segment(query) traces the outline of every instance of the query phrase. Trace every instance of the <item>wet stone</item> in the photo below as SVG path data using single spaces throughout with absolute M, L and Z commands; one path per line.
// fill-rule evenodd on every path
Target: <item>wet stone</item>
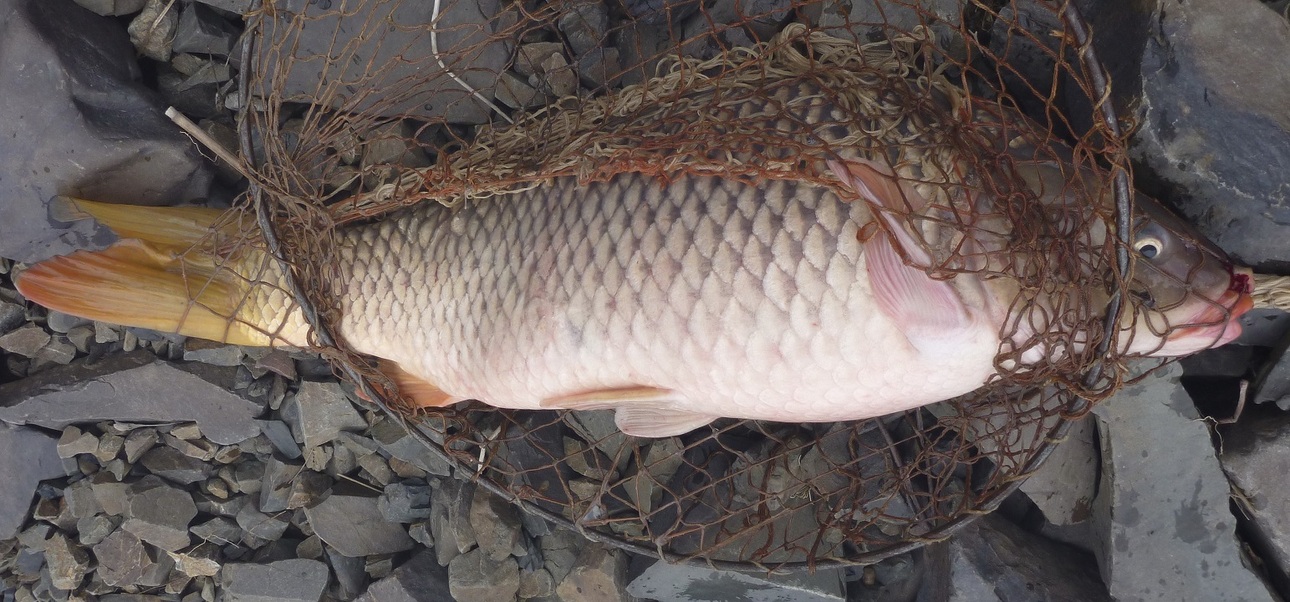
M 265 602 L 272 600 L 287 602 L 318 602 L 326 587 L 329 573 L 326 563 L 307 559 L 287 559 L 264 564 L 230 563 L 224 566 L 220 579 L 225 602 Z
M 185 491 L 169 486 L 154 476 L 149 476 L 129 487 L 130 496 L 126 513 L 127 519 L 121 528 L 166 551 L 176 551 L 190 544 L 188 525 L 198 512 L 191 496 Z
M 452 598 L 461 602 L 494 602 L 498 600 L 511 600 L 516 597 L 520 584 L 519 570 L 514 559 L 509 557 L 499 561 L 489 558 L 487 554 L 478 548 L 453 558 L 448 567 L 448 582 Z M 565 599 L 581 599 L 574 597 L 569 597 Z
M 1256 540 L 1262 549 L 1267 550 L 1273 565 L 1285 568 L 1290 566 L 1290 501 L 1283 493 L 1285 476 L 1290 470 L 1290 417 L 1280 415 L 1260 420 L 1242 420 L 1223 433 L 1222 466 L 1232 482 L 1236 500 L 1246 514 L 1252 518 Z
M 305 508 L 305 513 L 316 534 L 326 543 L 343 555 L 352 557 L 398 552 L 412 548 L 414 543 L 402 526 L 385 520 L 377 506 L 377 498 L 360 495 L 351 495 L 334 492 L 315 506 Z
M 1095 446 L 1097 424 L 1090 418 L 1084 418 L 1075 423 L 1068 433 L 1065 440 L 1057 446 L 1037 472 L 1023 483 L 1020 488 L 1039 508 L 1047 521 L 1055 525 L 1069 525 L 1086 521 L 1091 517 L 1092 501 L 1096 494 L 1096 478 L 1100 462 L 1099 454 Z
M 57 445 L 57 452 L 60 458 L 71 458 L 78 454 L 92 454 L 98 450 L 98 439 L 94 434 L 83 432 L 78 426 L 68 426 L 63 431 Z
M 1091 554 L 1029 533 L 998 515 L 990 515 L 970 524 L 951 540 L 949 547 L 951 602 L 972 602 L 985 599 L 1012 600 L 1016 599 L 1075 600 L 1094 602 L 1112 600 L 1099 577 L 1095 561 Z
M 210 475 L 210 466 L 200 460 L 189 457 L 168 446 L 159 446 L 144 454 L 141 461 L 142 465 L 150 472 L 173 482 L 186 485 L 207 479 Z

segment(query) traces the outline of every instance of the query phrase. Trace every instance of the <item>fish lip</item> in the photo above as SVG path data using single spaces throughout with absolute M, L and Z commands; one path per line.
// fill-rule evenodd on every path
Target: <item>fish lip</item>
M 1234 275 L 1232 287 L 1225 291 L 1219 299 L 1188 319 L 1186 323 L 1200 325 L 1178 327 L 1170 338 L 1212 338 L 1214 342 L 1210 347 L 1218 347 L 1231 342 L 1242 334 L 1242 327 L 1238 319 L 1253 308 L 1253 298 L 1249 295 L 1244 283 L 1237 283 Z

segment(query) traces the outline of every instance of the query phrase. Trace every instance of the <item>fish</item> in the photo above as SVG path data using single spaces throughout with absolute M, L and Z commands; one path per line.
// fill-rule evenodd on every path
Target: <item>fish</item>
M 968 269 L 948 276 L 933 274 L 944 250 L 978 250 L 984 271 L 1007 271 L 987 258 L 1010 240 L 898 218 L 903 214 L 931 215 L 948 209 L 935 192 L 899 176 L 878 153 L 856 152 L 806 164 L 812 178 L 731 178 L 705 173 L 654 174 L 630 171 L 590 181 L 563 175 L 495 198 L 451 207 L 426 201 L 338 232 L 331 277 L 338 304 L 337 334 L 352 350 L 378 358 L 378 367 L 418 406 L 442 407 L 469 400 L 519 410 L 613 410 L 616 427 L 629 436 L 668 438 L 725 418 L 791 422 L 835 422 L 880 416 L 972 393 L 999 375 L 998 355 L 1005 344 L 1026 350 L 1012 361 L 1022 364 L 1077 350 L 1086 341 L 1069 341 L 1067 350 L 1044 348 L 1058 305 L 1041 299 L 1020 313 L 1013 304 L 1022 288 L 1016 279 L 985 277 Z M 102 251 L 79 251 L 35 264 L 15 276 L 18 291 L 35 303 L 77 316 L 237 344 L 311 347 L 310 328 L 292 299 L 279 265 L 261 251 L 221 252 L 240 233 L 219 210 L 194 207 L 138 207 L 64 198 L 65 212 L 95 219 L 116 231 L 122 240 Z M 1121 354 L 1157 357 L 1185 355 L 1232 341 L 1241 333 L 1237 318 L 1251 307 L 1251 275 L 1148 196 L 1137 196 L 1131 250 L 1137 254 L 1119 339 Z M 1013 169 L 1046 206 L 1063 207 L 1071 169 L 1057 160 L 1018 160 Z M 1105 241 L 1112 229 L 1099 221 L 1093 239 Z M 1002 202 L 982 196 L 964 201 L 988 206 Z M 1110 203 L 1109 190 L 1097 190 L 1099 202 Z M 1008 152 L 1029 157 L 1023 144 Z M 1094 308 L 1105 296 L 1082 300 Z

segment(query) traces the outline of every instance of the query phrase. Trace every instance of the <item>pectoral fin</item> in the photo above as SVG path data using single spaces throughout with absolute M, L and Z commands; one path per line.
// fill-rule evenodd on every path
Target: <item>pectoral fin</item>
M 541 407 L 576 410 L 615 410 L 615 423 L 622 432 L 628 435 L 647 438 L 661 438 L 683 434 L 713 421 L 718 417 L 674 409 L 680 404 L 680 397 L 672 390 L 641 386 L 604 389 L 553 398 L 541 402 Z

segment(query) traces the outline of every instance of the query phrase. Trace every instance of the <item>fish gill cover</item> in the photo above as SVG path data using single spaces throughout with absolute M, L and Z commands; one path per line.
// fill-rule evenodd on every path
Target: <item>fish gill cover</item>
M 235 254 L 244 245 L 260 245 L 282 258 L 288 278 L 267 258 L 261 275 L 279 286 L 278 299 L 301 300 L 312 339 L 369 398 L 383 402 L 466 473 L 509 499 L 593 538 L 672 560 L 766 569 L 869 563 L 946 536 L 966 520 L 992 509 L 1038 464 L 1069 422 L 1123 385 L 1130 327 L 1105 327 L 1143 316 L 1121 253 L 1134 250 L 1118 239 L 1115 175 L 1128 173 L 1123 137 L 1102 121 L 1106 92 L 1073 9 L 1059 1 L 769 0 L 267 0 L 252 15 L 243 48 L 241 155 L 251 184 L 239 228 L 220 228 L 217 247 Z M 836 423 L 783 423 L 722 419 L 675 438 L 644 439 L 624 436 L 603 412 L 501 410 L 474 403 L 414 409 L 369 359 L 352 351 L 338 334 L 338 284 L 333 280 L 338 230 L 419 203 L 512 202 L 508 195 L 565 176 L 590 184 L 632 171 L 664 179 L 689 173 L 753 182 L 788 180 L 829 188 L 844 198 L 867 202 L 832 166 L 850 162 L 896 177 L 906 202 L 884 207 L 860 238 L 905 235 L 922 253 L 905 249 L 902 260 L 937 279 L 967 276 L 1009 284 L 1013 293 L 991 386 L 957 399 L 866 420 Z M 1113 298 L 1134 302 L 1107 318 Z M 232 234 L 262 227 L 263 239 Z

